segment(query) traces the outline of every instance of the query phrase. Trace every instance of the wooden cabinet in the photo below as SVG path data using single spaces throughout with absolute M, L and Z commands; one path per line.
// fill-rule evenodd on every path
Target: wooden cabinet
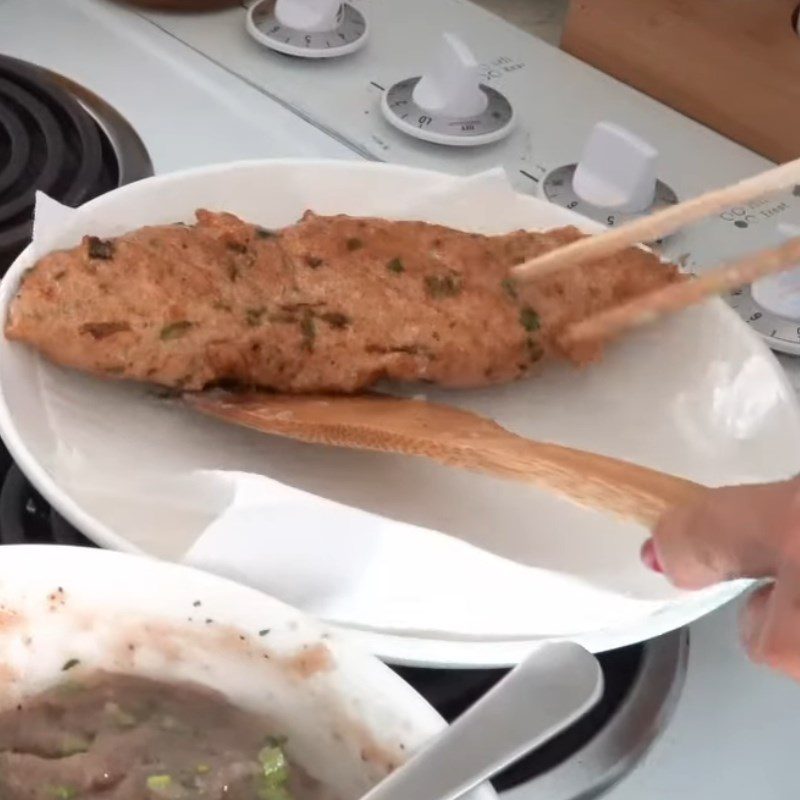
M 800 40 L 793 26 L 799 0 L 572 0 L 562 41 L 562 49 L 772 160 L 783 161 L 800 156 Z

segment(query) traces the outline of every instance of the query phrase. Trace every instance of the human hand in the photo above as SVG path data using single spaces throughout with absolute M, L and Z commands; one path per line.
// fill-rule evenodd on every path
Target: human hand
M 800 478 L 782 482 L 715 489 L 696 505 L 676 509 L 666 514 L 653 532 L 653 538 L 642 547 L 642 560 L 652 569 L 663 573 L 676 587 L 695 590 L 735 578 L 774 579 L 752 593 L 743 611 L 741 621 L 742 638 L 750 657 L 800 680 Z

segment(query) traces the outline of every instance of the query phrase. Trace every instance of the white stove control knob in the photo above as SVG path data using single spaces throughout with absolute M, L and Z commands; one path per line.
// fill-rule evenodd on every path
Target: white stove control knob
M 792 320 L 800 321 L 800 264 L 797 268 L 772 276 L 763 278 L 752 284 L 751 291 L 753 298 L 762 308 L 771 313 Z M 788 223 L 782 223 L 777 226 L 778 235 L 783 242 L 795 238 L 800 237 L 800 226 Z
M 547 200 L 611 227 L 620 225 L 635 218 L 679 202 L 676 193 L 657 176 L 658 151 L 650 144 L 626 129 L 614 123 L 603 121 L 595 125 L 586 143 L 580 162 L 560 166 L 546 174 L 541 184 L 541 192 Z
M 341 8 L 341 0 L 277 0 L 275 7 L 275 18 L 283 26 L 307 33 L 326 31 L 331 31 L 336 28 Z
M 502 139 L 511 131 L 514 119 L 513 108 L 505 96 L 495 89 L 480 83 L 480 65 L 466 44 L 452 33 L 445 33 L 428 69 L 422 76 L 403 80 L 390 87 L 383 95 L 382 108 L 385 117 L 392 125 L 411 136 L 435 143 L 459 146 L 482 145 Z
M 600 122 L 595 127 L 586 144 L 584 151 L 573 178 L 573 190 L 583 200 L 599 208 L 626 213 L 643 212 L 652 206 L 656 192 L 658 152 L 652 145 L 620 126 L 607 122 Z
M 271 49 L 289 55 L 307 58 L 330 58 L 354 52 L 364 45 L 367 39 L 367 23 L 363 14 L 351 4 L 340 0 L 260 0 L 250 7 L 247 16 L 247 30 L 254 39 Z
M 442 45 L 427 73 L 422 76 L 413 91 L 412 98 L 418 106 L 432 114 L 443 115 L 454 119 L 467 118 L 482 114 L 489 102 L 487 95 L 480 88 L 479 64 L 466 45 L 453 34 L 445 33 L 442 38 Z

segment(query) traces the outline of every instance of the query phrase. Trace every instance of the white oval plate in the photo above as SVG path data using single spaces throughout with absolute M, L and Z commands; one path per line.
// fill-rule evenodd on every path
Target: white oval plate
M 350 630 L 380 656 L 405 663 L 496 665 L 518 662 L 537 639 L 568 637 L 596 652 L 632 643 L 689 623 L 742 591 L 741 583 L 692 594 L 680 593 L 643 568 L 637 556 L 645 531 L 577 508 L 525 486 L 450 470 L 420 460 L 307 446 L 226 426 L 157 400 L 141 387 L 100 381 L 47 364 L 27 347 L 2 340 L 0 344 L 0 432 L 24 472 L 62 515 L 97 542 L 110 547 L 179 560 L 207 529 L 241 533 L 244 512 L 256 508 L 263 535 L 237 551 L 238 565 L 220 561 L 215 568 Z M 425 391 L 430 398 L 470 407 L 525 435 L 621 457 L 713 485 L 783 478 L 800 470 L 800 419 L 794 395 L 772 353 L 720 300 L 637 332 L 609 350 L 602 364 L 583 371 L 555 364 L 534 380 L 489 390 L 456 393 Z M 486 233 L 574 224 L 593 232 L 597 225 L 530 196 L 476 189 L 483 183 L 403 167 L 343 162 L 274 161 L 223 165 L 158 177 L 113 192 L 84 205 L 52 244 L 66 247 L 85 233 L 109 236 L 140 225 L 190 219 L 198 206 L 223 209 L 270 228 L 294 222 L 304 210 L 426 219 Z M 12 267 L 0 286 L 2 318 L 33 253 L 29 248 Z
M 4 678 L 0 684 L 0 709 L 4 710 L 66 678 L 62 668 L 68 661 L 77 660 L 68 677 L 80 682 L 81 674 L 98 669 L 167 681 L 191 681 L 221 692 L 236 705 L 266 716 L 276 725 L 274 733 L 286 736 L 289 757 L 345 800 L 358 798 L 385 776 L 388 763 L 400 764 L 446 726 L 443 720 L 413 689 L 378 660 L 341 641 L 339 636 L 292 608 L 254 590 L 190 568 L 141 557 L 86 548 L 25 545 L 3 547 L 0 563 L 0 658 Z M 468 794 L 469 800 L 497 800 L 488 783 Z

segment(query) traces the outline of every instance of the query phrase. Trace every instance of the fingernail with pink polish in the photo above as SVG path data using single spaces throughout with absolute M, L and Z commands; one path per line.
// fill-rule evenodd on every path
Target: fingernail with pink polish
M 663 573 L 663 568 L 658 557 L 655 546 L 651 538 L 645 542 L 641 549 L 641 558 L 644 564 L 650 569 L 658 573 Z

